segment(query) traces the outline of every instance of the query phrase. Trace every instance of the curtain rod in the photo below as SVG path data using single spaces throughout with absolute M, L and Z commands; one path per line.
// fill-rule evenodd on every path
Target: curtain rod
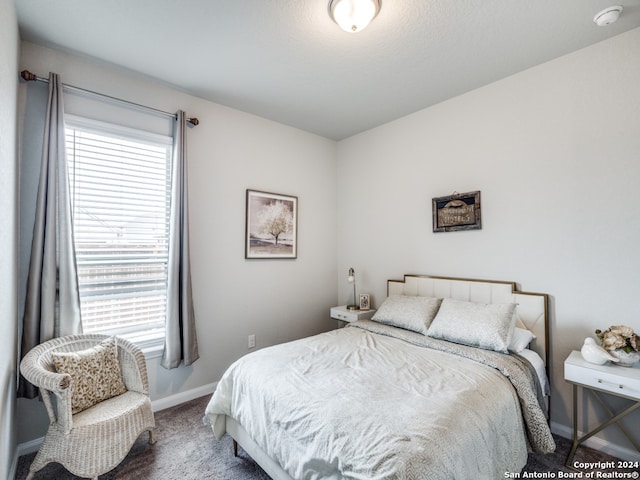
M 153 112 L 165 116 L 176 118 L 176 114 L 168 112 L 122 99 L 71 85 L 63 84 L 63 87 L 69 90 L 92 96 L 102 97 L 114 102 L 128 105 L 136 108 Z M 26 70 L 20 71 L 20 76 L 26 81 L 37 81 L 45 83 L 49 83 L 48 78 L 40 77 Z M 194 117 L 192 118 L 187 118 L 187 122 L 191 123 L 194 126 L 198 126 L 199 120 Z

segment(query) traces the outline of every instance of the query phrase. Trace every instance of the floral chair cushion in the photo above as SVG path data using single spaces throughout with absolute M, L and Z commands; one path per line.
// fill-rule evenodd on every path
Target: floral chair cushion
M 72 379 L 71 385 L 72 391 L 72 413 L 75 414 L 88 408 L 102 401 L 121 394 L 127 390 L 122 380 L 117 353 L 116 337 L 111 337 L 92 348 L 76 352 L 54 352 L 51 356 L 57 372 L 69 374 Z

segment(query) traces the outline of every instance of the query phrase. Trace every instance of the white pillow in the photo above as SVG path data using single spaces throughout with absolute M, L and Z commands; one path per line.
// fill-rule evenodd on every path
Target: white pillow
M 487 304 L 444 298 L 438 312 L 428 330 L 428 336 L 453 342 L 495 351 L 508 354 L 508 347 L 515 324 L 515 318 L 514 311 L 516 307 L 516 303 Z
M 390 295 L 383 303 L 373 316 L 372 320 L 382 323 L 402 328 L 426 335 L 429 326 L 439 309 L 442 299 L 438 298 L 416 296 Z
M 517 327 L 515 327 L 511 338 L 508 346 L 508 350 L 512 352 L 518 353 L 528 348 L 529 345 L 536 337 L 531 331 Z
M 548 378 L 546 374 L 545 364 L 541 357 L 534 351 L 529 349 L 524 349 L 519 354 L 528 360 L 534 368 L 538 377 L 542 390 L 543 395 L 548 396 L 550 395 L 550 388 Z

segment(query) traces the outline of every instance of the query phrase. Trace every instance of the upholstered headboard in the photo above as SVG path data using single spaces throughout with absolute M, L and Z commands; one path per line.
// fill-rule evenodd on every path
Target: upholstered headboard
M 538 353 L 544 361 L 549 376 L 548 351 L 549 340 L 548 331 L 548 298 L 547 294 L 525 292 L 518 291 L 515 282 L 466 279 L 407 274 L 403 280 L 388 280 L 387 287 L 387 295 L 408 295 L 447 298 L 483 303 L 518 303 L 516 325 L 529 330 L 537 337 L 530 345 L 530 348 Z

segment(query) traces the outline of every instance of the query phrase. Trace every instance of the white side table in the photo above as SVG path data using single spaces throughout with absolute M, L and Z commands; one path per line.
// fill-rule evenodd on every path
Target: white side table
M 627 437 L 636 449 L 640 452 L 640 446 L 623 424 L 619 422 L 622 418 L 640 407 L 640 363 L 630 367 L 622 367 L 608 364 L 604 365 L 598 365 L 585 361 L 579 351 L 573 351 L 565 361 L 564 368 L 565 380 L 573 385 L 573 443 L 565 464 L 568 467 L 573 468 L 571 464 L 578 445 L 607 427 L 615 423 Z M 585 391 L 590 391 L 611 418 L 578 439 L 578 410 L 577 391 L 579 385 Z M 603 392 L 630 400 L 634 403 L 618 414 L 614 414 L 597 392 Z
M 336 306 L 330 309 L 330 317 L 344 323 L 349 323 L 358 320 L 367 319 L 371 319 L 375 312 L 375 309 L 363 310 L 348 310 L 346 305 Z

